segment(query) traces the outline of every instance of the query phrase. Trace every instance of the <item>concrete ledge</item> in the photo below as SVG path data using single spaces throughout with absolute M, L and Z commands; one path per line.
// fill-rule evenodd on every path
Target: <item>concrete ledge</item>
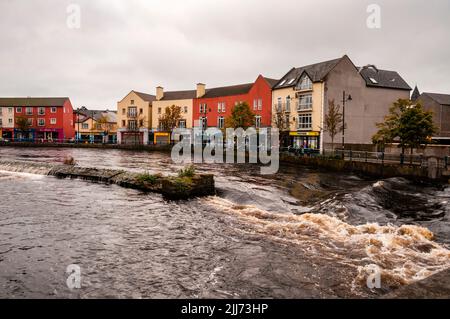
M 172 145 L 130 145 L 108 144 L 86 144 L 64 143 L 41 143 L 19 142 L 0 142 L 0 147 L 13 147 L 36 148 L 75 148 L 98 149 L 117 149 L 139 151 L 151 151 L 170 152 L 172 148 Z
M 107 184 L 115 184 L 123 187 L 135 189 L 147 192 L 153 192 L 162 194 L 166 198 L 172 200 L 178 200 L 206 196 L 215 195 L 215 187 L 214 176 L 210 174 L 196 174 L 191 177 L 165 177 L 161 175 L 152 175 L 129 172 L 121 170 L 101 169 L 95 168 L 81 167 L 69 165 L 29 162 L 13 161 L 0 161 L 0 170 L 16 172 L 30 173 L 54 176 L 58 178 L 80 179 Z

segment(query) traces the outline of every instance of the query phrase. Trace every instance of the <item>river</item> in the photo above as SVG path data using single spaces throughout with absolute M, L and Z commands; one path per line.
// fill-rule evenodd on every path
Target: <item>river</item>
M 414 184 L 404 179 L 370 180 L 353 175 L 317 171 L 301 167 L 282 167 L 275 176 L 262 176 L 257 165 L 217 164 L 197 164 L 197 171 L 215 174 L 217 196 L 178 202 L 166 201 L 159 195 L 78 180 L 65 180 L 28 173 L 13 173 L 0 170 L 0 297 L 7 298 L 304 298 L 353 298 L 376 297 L 450 267 L 450 188 Z M 72 155 L 80 166 L 115 168 L 175 175 L 182 166 L 173 164 L 168 154 L 94 149 L 20 148 L 1 147 L 0 158 L 25 161 L 62 162 L 65 157 Z M 66 267 L 72 263 L 81 267 L 82 288 L 71 290 L 66 285 Z M 365 281 L 375 263 L 381 270 L 381 289 L 369 289 Z

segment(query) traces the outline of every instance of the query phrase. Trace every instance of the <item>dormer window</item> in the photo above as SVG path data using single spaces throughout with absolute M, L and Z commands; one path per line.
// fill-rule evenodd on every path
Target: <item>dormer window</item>
M 299 83 L 297 87 L 297 89 L 302 90 L 312 90 L 313 86 L 313 84 L 311 80 L 308 75 L 307 76 L 306 74 L 302 76 Z

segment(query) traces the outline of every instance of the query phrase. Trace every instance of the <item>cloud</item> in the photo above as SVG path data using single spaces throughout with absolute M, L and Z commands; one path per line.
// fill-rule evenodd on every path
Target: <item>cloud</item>
M 38 1 L 16 0 L 1 0 L 0 5 L 0 58 L 1 96 L 70 96 L 75 106 L 85 105 L 90 108 L 116 108 L 116 102 L 132 89 L 153 93 L 156 86 L 161 85 L 167 90 L 178 89 L 194 89 L 195 83 L 204 81 L 209 87 L 253 81 L 260 73 L 270 77 L 282 77 L 291 67 L 308 64 L 348 54 L 357 65 L 375 63 L 379 68 L 396 70 L 412 85 L 418 84 L 421 90 L 450 93 L 450 81 L 447 77 L 450 71 L 450 46 L 447 40 L 450 34 L 450 22 L 447 16 L 450 8 L 448 1 L 436 1 L 424 11 L 423 1 L 411 0 L 388 1 L 282 0 L 276 2 L 256 0 L 183 0 L 150 1 L 142 0 L 42 0 Z M 382 29 L 366 28 L 367 6 L 373 2 L 381 6 Z M 70 29 L 66 27 L 67 7 L 71 2 L 81 6 L 81 29 Z

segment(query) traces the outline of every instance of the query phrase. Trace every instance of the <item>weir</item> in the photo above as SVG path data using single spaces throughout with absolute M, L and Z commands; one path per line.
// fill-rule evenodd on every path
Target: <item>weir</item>
M 92 168 L 70 165 L 20 161 L 10 161 L 0 160 L 0 171 L 4 171 L 54 176 L 60 178 L 81 179 L 99 183 L 114 184 L 124 187 L 149 192 L 159 193 L 168 199 L 175 200 L 206 196 L 215 195 L 215 189 L 214 176 L 211 174 L 195 174 L 191 177 L 186 177 L 182 178 L 157 175 L 154 176 L 146 174 L 130 172 L 122 170 Z

